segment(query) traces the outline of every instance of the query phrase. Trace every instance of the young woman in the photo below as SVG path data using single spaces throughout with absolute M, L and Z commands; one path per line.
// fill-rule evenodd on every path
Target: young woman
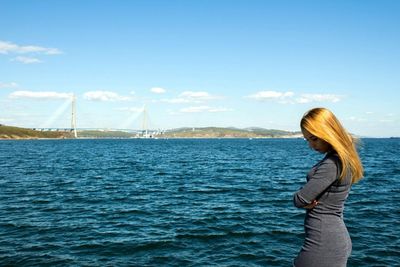
M 307 183 L 298 191 L 294 195 L 294 205 L 299 208 L 306 208 L 306 214 L 304 223 L 305 233 L 305 241 L 297 257 L 294 261 L 294 267 L 333 267 L 346 266 L 347 260 L 351 253 L 352 246 L 349 234 L 343 220 L 343 214 L 344 204 L 349 192 L 351 185 L 361 179 L 363 175 L 363 168 L 355 147 L 355 141 L 352 137 L 344 128 L 332 112 L 324 108 L 316 108 L 307 112 L 303 117 L 300 124 L 303 135 L 311 148 L 326 155 L 322 160 L 312 167 L 307 176 Z

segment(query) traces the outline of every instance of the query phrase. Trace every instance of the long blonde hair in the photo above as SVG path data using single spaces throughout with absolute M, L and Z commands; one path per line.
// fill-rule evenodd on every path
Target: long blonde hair
M 355 142 L 356 144 L 356 139 L 347 132 L 333 113 L 329 110 L 325 108 L 314 108 L 305 113 L 305 114 L 301 120 L 300 127 L 318 138 L 323 140 L 331 145 L 338 155 L 342 165 L 342 168 L 339 179 L 341 179 L 350 173 L 352 179 L 352 183 L 355 183 L 363 177 L 363 167 L 356 149 Z

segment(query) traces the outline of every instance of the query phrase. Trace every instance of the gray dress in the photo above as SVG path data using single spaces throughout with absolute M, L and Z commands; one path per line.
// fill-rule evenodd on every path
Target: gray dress
M 294 195 L 294 206 L 301 208 L 309 204 L 316 199 L 320 203 L 311 210 L 307 209 L 304 223 L 305 233 L 305 238 L 304 243 L 297 257 L 294 261 L 294 266 L 299 267 L 333 267 L 346 266 L 347 260 L 351 253 L 352 246 L 349 234 L 343 220 L 343 214 L 344 204 L 349 192 L 351 185 L 351 177 L 348 175 L 339 181 L 338 178 L 340 174 L 341 164 L 338 156 L 334 153 L 328 153 L 324 158 L 311 169 L 307 176 L 307 183 L 298 191 Z

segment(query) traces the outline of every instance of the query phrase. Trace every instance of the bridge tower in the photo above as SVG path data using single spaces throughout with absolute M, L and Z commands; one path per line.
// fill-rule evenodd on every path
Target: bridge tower
M 143 137 L 147 138 L 148 136 L 149 138 L 148 129 L 148 116 L 147 112 L 146 105 L 144 105 L 143 110 L 142 127 L 142 131 Z
M 76 99 L 75 94 L 72 95 L 71 104 L 71 131 L 72 131 L 75 138 L 77 138 L 76 121 Z

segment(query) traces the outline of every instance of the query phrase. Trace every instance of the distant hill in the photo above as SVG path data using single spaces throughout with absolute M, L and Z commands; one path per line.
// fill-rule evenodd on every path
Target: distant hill
M 150 134 L 150 137 L 157 138 L 291 138 L 300 136 L 301 132 L 292 132 L 274 129 L 252 128 L 242 129 L 231 127 L 227 128 L 217 127 L 209 127 L 195 128 L 183 127 L 185 128 L 180 128 L 163 131 L 160 133 L 154 133 Z M 132 133 L 120 131 L 78 131 L 78 136 L 82 138 L 136 138 L 141 137 L 136 133 Z
M 280 130 L 259 128 L 254 127 L 252 128 L 241 129 L 232 127 L 227 128 L 215 127 L 205 127 L 201 128 L 182 128 L 170 130 L 166 131 L 162 136 L 164 137 L 185 138 L 290 138 L 297 137 L 301 136 L 301 132 L 293 132 Z
M 10 126 L 0 125 L 0 139 L 31 139 L 52 138 L 71 138 L 72 134 L 70 132 L 62 131 L 40 131 L 24 128 Z
M 301 132 L 294 132 L 272 129 L 267 129 L 254 127 L 243 129 L 232 127 L 225 128 L 221 127 L 212 127 L 192 128 L 187 127 L 175 129 L 167 130 L 160 133 L 156 133 L 150 134 L 150 137 L 157 138 L 293 138 L 301 136 Z M 28 139 L 51 138 L 73 138 L 72 132 L 67 131 L 39 131 L 30 129 L 8 126 L 0 125 L 0 139 Z M 82 131 L 78 131 L 78 138 L 136 138 L 141 137 L 136 133 L 132 133 L 124 131 L 104 130 L 86 130 Z

